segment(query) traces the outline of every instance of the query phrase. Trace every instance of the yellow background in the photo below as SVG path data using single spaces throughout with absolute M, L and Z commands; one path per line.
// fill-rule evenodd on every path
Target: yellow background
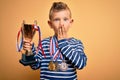
M 68 4 L 71 9 L 74 22 L 69 32 L 69 36 L 73 36 L 79 39 L 84 43 L 85 51 L 86 54 L 88 58 L 87 65 L 83 70 L 79 70 L 77 71 L 78 77 L 79 80 L 120 80 L 120 50 L 120 1 L 118 0 L 60 0 Z M 47 23 L 48 17 L 48 13 L 53 1 L 60 1 L 58 0 L 0 0 L 0 80 L 39 80 L 39 70 L 33 71 L 35 70 L 30 69 L 30 67 L 25 67 L 18 62 L 21 57 L 20 53 L 16 52 L 16 37 L 17 33 L 21 26 L 22 20 L 25 20 L 27 24 L 28 23 L 33 23 L 34 20 L 37 20 L 42 32 L 42 37 L 45 38 L 51 35 L 53 35 L 53 32 L 49 27 Z

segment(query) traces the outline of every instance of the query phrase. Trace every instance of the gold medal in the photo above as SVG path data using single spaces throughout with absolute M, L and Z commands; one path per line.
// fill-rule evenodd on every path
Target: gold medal
M 50 61 L 48 67 L 48 69 L 52 71 L 56 70 L 56 67 L 54 63 L 52 62 L 54 61 Z
M 68 65 L 69 64 L 65 63 L 64 59 L 60 65 L 60 70 L 62 71 L 66 71 L 68 69 Z
M 55 70 L 58 71 L 59 69 L 59 65 L 57 61 L 55 63 Z

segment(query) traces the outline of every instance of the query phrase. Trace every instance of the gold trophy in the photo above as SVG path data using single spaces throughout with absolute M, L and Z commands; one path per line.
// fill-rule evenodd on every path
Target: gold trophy
M 26 40 L 32 41 L 32 40 L 34 36 L 36 31 L 35 27 L 37 24 L 37 21 L 34 22 L 34 26 L 33 24 L 25 24 L 25 21 L 23 21 L 22 28 L 21 29 L 22 37 L 22 41 L 23 41 L 22 44 L 24 44 L 24 41 L 23 40 Z M 33 64 L 37 62 L 34 57 L 34 55 L 30 49 L 30 51 L 22 49 L 21 51 L 22 53 L 22 58 L 18 61 L 25 66 Z M 37 26 L 37 27 L 38 27 L 39 26 Z M 23 46 L 22 45 L 22 47 L 23 47 Z

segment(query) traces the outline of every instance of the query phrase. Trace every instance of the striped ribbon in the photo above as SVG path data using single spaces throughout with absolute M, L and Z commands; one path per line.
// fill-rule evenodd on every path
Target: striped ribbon
M 56 37 L 54 36 L 52 37 L 50 37 L 50 54 L 52 57 L 53 61 L 57 61 L 56 60 L 61 58 L 63 61 L 63 57 L 58 47 L 58 43 Z
M 19 44 L 19 41 L 20 33 L 22 33 L 22 26 L 18 32 L 17 37 L 17 51 L 20 52 L 22 48 L 23 42 L 23 35 L 21 35 L 20 42 Z

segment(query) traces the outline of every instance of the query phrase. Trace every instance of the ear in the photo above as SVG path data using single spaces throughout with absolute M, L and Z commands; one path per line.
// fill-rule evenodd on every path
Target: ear
M 70 21 L 71 25 L 74 21 L 72 18 Z
M 49 19 L 48 21 L 48 25 L 50 26 L 51 29 L 52 27 L 52 23 Z

